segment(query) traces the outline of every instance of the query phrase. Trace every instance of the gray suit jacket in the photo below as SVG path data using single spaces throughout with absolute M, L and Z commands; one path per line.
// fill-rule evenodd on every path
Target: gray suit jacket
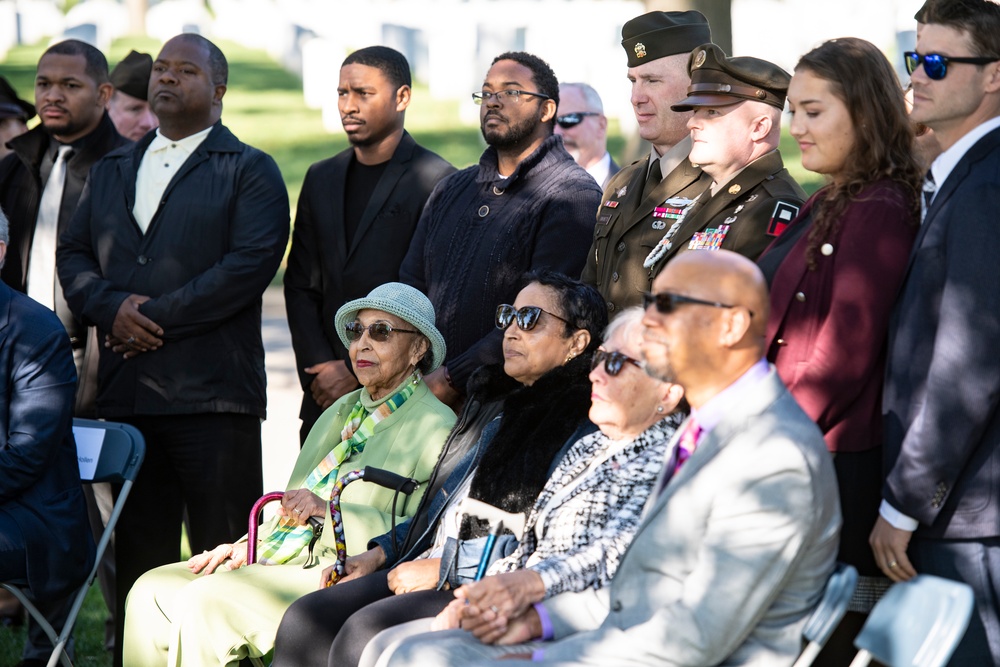
M 890 323 L 888 360 L 884 393 L 886 482 L 883 496 L 897 509 L 921 522 L 916 534 L 926 537 L 964 539 L 1000 536 L 1000 353 L 1000 238 L 996 224 L 1000 199 L 1000 128 L 978 140 L 939 187 L 915 241 L 907 274 Z
M 561 594 L 546 602 L 558 641 L 545 647 L 544 661 L 600 665 L 791 665 L 801 648 L 801 630 L 834 567 L 840 527 L 840 514 L 833 465 L 819 430 L 795 402 L 773 370 L 754 394 L 703 438 L 694 454 L 647 508 L 647 514 L 606 593 Z

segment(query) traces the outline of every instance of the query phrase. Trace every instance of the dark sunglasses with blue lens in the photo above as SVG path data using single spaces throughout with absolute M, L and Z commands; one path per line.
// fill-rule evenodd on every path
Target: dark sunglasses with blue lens
M 588 116 L 597 116 L 601 115 L 600 113 L 587 111 L 585 112 L 574 112 L 561 115 L 556 117 L 556 123 L 563 129 L 569 129 L 578 125 Z
M 916 52 L 908 51 L 904 55 L 907 72 L 912 75 L 915 70 L 922 65 L 926 76 L 932 80 L 943 80 L 947 74 L 948 65 L 952 63 L 983 65 L 998 61 L 1000 58 L 994 57 L 953 57 L 932 53 L 922 55 Z

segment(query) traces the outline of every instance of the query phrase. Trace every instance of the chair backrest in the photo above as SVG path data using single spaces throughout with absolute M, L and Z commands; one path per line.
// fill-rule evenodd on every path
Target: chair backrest
M 825 645 L 845 614 L 858 582 L 858 572 L 853 566 L 842 563 L 837 563 L 835 570 L 828 580 L 822 597 L 818 605 L 809 618 L 803 631 L 804 638 L 808 641 Z
M 76 443 L 81 480 L 85 482 L 115 482 L 134 481 L 145 455 L 145 443 L 142 434 L 133 426 L 120 423 L 74 418 L 73 423 L 73 430 Z
M 939 667 L 947 663 L 966 630 L 973 608 L 974 597 L 971 587 L 966 584 L 930 575 L 919 575 L 909 581 L 894 584 L 877 603 L 855 641 L 857 647 L 869 653 L 878 661 L 892 667 Z

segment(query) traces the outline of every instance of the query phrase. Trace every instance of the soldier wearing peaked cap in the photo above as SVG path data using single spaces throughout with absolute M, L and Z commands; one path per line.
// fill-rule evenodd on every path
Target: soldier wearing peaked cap
M 691 131 L 692 147 L 689 158 L 711 178 L 710 184 L 662 233 L 658 242 L 645 259 L 643 265 L 651 280 L 671 258 L 684 251 L 729 249 L 754 260 L 797 214 L 806 196 L 784 167 L 777 148 L 780 135 L 780 120 L 790 75 L 771 62 L 749 57 L 729 57 L 715 44 L 707 43 L 691 51 L 688 68 L 691 78 L 688 96 L 671 107 L 676 111 L 694 111 L 688 126 Z
M 130 140 L 136 141 L 144 136 L 149 131 L 158 127 L 158 121 L 147 100 L 147 94 L 153 63 L 151 55 L 132 50 L 110 73 L 110 80 L 114 88 L 114 93 L 107 107 L 111 119 L 120 134 Z
M 629 20 L 622 28 L 622 45 L 627 56 L 628 76 L 632 84 L 631 100 L 642 138 L 652 144 L 650 154 L 619 171 L 605 189 L 598 212 L 593 241 L 582 276 L 583 281 L 595 285 L 604 297 L 611 314 L 641 302 L 642 293 L 650 287 L 649 273 L 642 265 L 644 259 L 663 235 L 662 227 L 673 220 L 661 217 L 675 197 L 687 202 L 707 188 L 712 180 L 686 159 L 691 146 L 686 124 L 691 112 L 675 112 L 669 107 L 685 95 L 689 81 L 687 63 L 691 49 L 712 39 L 707 19 L 697 11 L 675 12 L 655 11 Z

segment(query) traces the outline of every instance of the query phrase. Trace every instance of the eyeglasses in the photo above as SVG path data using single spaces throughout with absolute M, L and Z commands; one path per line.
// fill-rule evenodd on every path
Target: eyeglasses
M 570 324 L 567 320 L 554 314 L 544 310 L 537 306 L 525 306 L 516 310 L 514 306 L 507 304 L 503 304 L 497 307 L 495 319 L 495 324 L 498 329 L 505 330 L 511 325 L 512 321 L 516 320 L 518 328 L 524 331 L 531 331 L 537 324 L 541 314 L 543 312 L 565 323 Z
M 476 105 L 481 105 L 494 98 L 499 102 L 504 102 L 517 103 L 521 102 L 522 96 L 531 96 L 540 98 L 544 100 L 548 100 L 553 99 L 549 96 L 535 92 L 519 90 L 502 90 L 494 92 L 484 91 L 472 93 L 472 99 Z
M 597 112 L 588 112 L 577 112 L 565 114 L 557 117 L 555 122 L 563 129 L 569 129 L 578 125 L 588 116 L 600 116 L 601 114 Z
M 623 368 L 625 363 L 630 363 L 641 369 L 643 368 L 642 363 L 620 352 L 611 352 L 601 349 L 597 349 L 593 354 L 591 365 L 591 370 L 595 369 L 603 362 L 605 370 L 609 376 L 617 376 Z
M 911 75 L 919 66 L 923 65 L 924 72 L 929 79 L 934 80 L 944 79 L 947 73 L 948 63 L 958 63 L 982 65 L 998 61 L 1000 58 L 994 57 L 950 57 L 932 53 L 923 55 L 908 50 L 904 55 L 907 72 Z
M 366 330 L 367 330 L 372 341 L 383 342 L 387 341 L 391 333 L 399 333 L 418 334 L 422 332 L 411 330 L 407 330 L 395 327 L 386 322 L 374 322 L 366 327 L 358 321 L 348 322 L 345 326 L 345 334 L 347 339 L 352 342 L 360 339 Z
M 643 307 L 648 309 L 650 305 L 655 304 L 657 312 L 664 314 L 670 314 L 674 312 L 679 305 L 690 304 L 703 305 L 720 308 L 733 308 L 737 306 L 711 301 L 709 301 L 668 292 L 653 293 L 643 292 Z M 754 311 L 748 311 L 752 317 Z

